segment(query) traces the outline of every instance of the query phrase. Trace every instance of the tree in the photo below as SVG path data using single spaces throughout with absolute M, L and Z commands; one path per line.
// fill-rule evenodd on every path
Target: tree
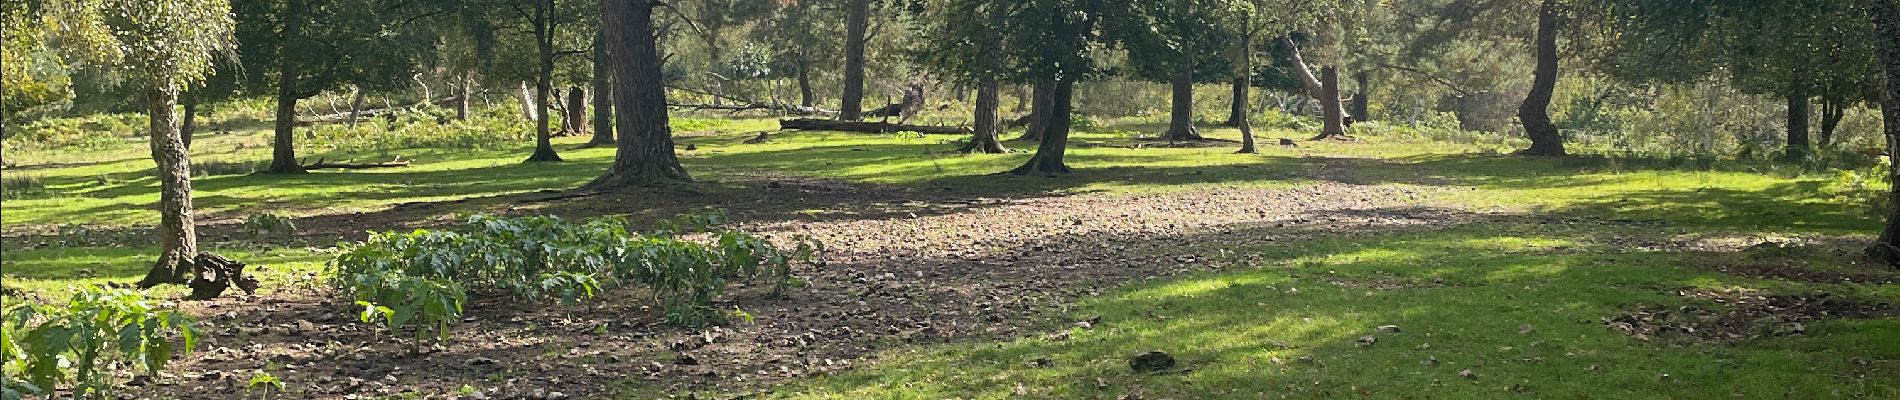
M 1851 1 L 1821 0 L 1793 0 L 1764 4 L 1737 2 L 1694 2 L 1659 4 L 1629 0 L 1607 2 L 1618 32 L 1615 74 L 1632 81 L 1681 83 L 1692 82 L 1713 75 L 1723 77 L 1740 91 L 1778 96 L 1787 103 L 1784 159 L 1803 160 L 1812 152 L 1809 121 L 1812 99 L 1818 96 L 1822 102 L 1822 145 L 1831 140 L 1832 132 L 1848 105 L 1878 98 L 1877 70 L 1870 26 L 1862 17 L 1864 5 Z M 1659 60 L 1676 60 L 1658 65 Z
M 549 104 L 556 100 L 551 97 L 556 54 L 555 43 L 555 35 L 560 24 L 555 12 L 555 0 L 531 0 L 533 9 L 531 19 L 536 47 L 538 67 L 535 82 L 536 149 L 525 162 L 556 162 L 563 161 L 553 148 L 551 142 L 551 116 L 549 112 Z
M 1039 82 L 1051 82 L 1049 89 L 1049 105 L 1036 152 L 1024 165 L 1008 172 L 1012 174 L 1059 174 L 1071 171 L 1064 161 L 1071 122 L 1075 83 L 1100 73 L 1093 53 L 1103 44 L 1097 28 L 1109 5 L 1099 0 L 959 0 L 964 1 L 986 1 L 1006 8 L 1005 13 L 1013 23 L 1002 29 L 1005 48 L 1011 49 L 1000 61 L 1006 70 L 1018 71 L 1023 79 Z
M 656 0 L 604 0 L 602 4 L 603 26 L 610 28 L 607 37 L 614 83 L 612 98 L 616 112 L 617 144 L 616 159 L 607 172 L 584 186 L 589 189 L 602 190 L 633 186 L 690 182 L 691 177 L 680 164 L 676 155 L 667 113 L 666 94 L 661 74 L 662 60 L 653 23 L 653 11 L 660 3 Z
M 1007 10 L 1003 5 L 979 2 L 942 2 L 921 13 L 917 19 L 934 22 L 927 26 L 917 53 L 920 63 L 952 76 L 959 84 L 972 81 L 977 88 L 972 139 L 958 150 L 964 153 L 1007 153 L 998 138 L 999 129 L 998 112 L 1000 104 L 1000 81 L 1010 76 L 998 60 L 1005 54 L 1004 38 L 997 29 L 1007 24 Z M 985 20 L 988 24 L 968 24 L 972 20 Z
M 0 137 L 6 137 L 5 121 L 17 119 L 31 110 L 52 104 L 71 96 L 70 78 L 61 74 L 41 73 L 46 70 L 61 69 L 61 61 L 46 44 L 43 21 L 34 20 L 40 15 L 24 1 L 10 1 L 0 4 L 0 58 L 6 61 L 0 63 Z
M 238 19 L 236 23 L 237 51 L 243 66 L 239 83 L 246 94 L 261 94 L 274 91 L 276 103 L 272 162 L 266 171 L 274 173 L 303 173 L 295 149 L 297 102 L 329 90 L 352 86 L 360 90 L 390 90 L 408 84 L 424 54 L 430 49 L 430 38 L 402 22 L 417 19 L 414 15 L 385 13 L 399 0 L 233 0 L 232 6 Z
M 1884 122 L 1884 134 L 1886 141 L 1886 155 L 1889 160 L 1900 160 L 1900 4 L 1892 0 L 1864 0 L 1866 13 L 1873 26 L 1871 38 L 1882 70 L 1886 78 L 1881 109 Z M 1900 207 L 1890 208 L 1886 224 L 1874 245 L 1869 248 L 1869 254 L 1891 266 L 1900 267 Z M 1897 200 L 1894 204 L 1900 204 L 1900 164 L 1890 165 L 1888 198 Z
M 1538 12 L 1536 35 L 1534 41 L 1536 61 L 1533 83 L 1529 93 L 1519 109 L 1518 116 L 1531 142 L 1529 148 L 1522 150 L 1520 154 L 1542 156 L 1561 156 L 1566 154 L 1563 138 L 1551 121 L 1548 111 L 1559 75 L 1557 40 L 1561 7 L 1558 0 L 1543 0 Z
M 189 283 L 200 278 L 192 202 L 190 160 L 179 131 L 177 109 L 179 91 L 211 74 L 214 59 L 232 52 L 234 23 L 227 0 L 180 0 L 157 2 L 134 0 L 70 0 L 49 3 L 50 20 L 58 20 L 57 33 L 69 46 L 69 56 L 83 62 L 116 68 L 134 78 L 142 88 L 149 120 L 151 150 L 158 172 L 160 222 L 157 230 L 160 252 L 157 262 L 137 286 L 148 287 L 170 283 Z
M 1110 41 L 1126 49 L 1128 66 L 1133 76 L 1146 80 L 1171 83 L 1172 101 L 1170 127 L 1160 138 L 1172 141 L 1192 141 L 1205 140 L 1193 124 L 1193 86 L 1200 81 L 1223 81 L 1225 73 L 1232 70 L 1222 47 L 1232 40 L 1229 30 L 1209 27 L 1224 27 L 1223 18 L 1234 4 L 1223 0 L 1154 0 L 1127 2 L 1106 20 L 1104 28 Z
M 1343 122 L 1344 112 L 1338 76 L 1338 66 L 1347 62 L 1352 53 L 1345 48 L 1348 40 L 1356 41 L 1366 35 L 1360 23 L 1372 9 L 1379 6 L 1379 2 L 1364 0 L 1336 0 L 1325 2 L 1295 2 L 1285 6 L 1296 19 L 1287 20 L 1293 31 L 1307 34 L 1310 39 L 1310 48 L 1322 65 L 1316 77 L 1306 60 L 1308 52 L 1289 35 L 1282 37 L 1281 44 L 1289 53 L 1291 68 L 1307 94 L 1321 103 L 1323 115 L 1322 131 L 1314 140 L 1345 136 Z
M 848 0 L 847 23 L 847 33 L 845 44 L 844 86 L 841 100 L 839 120 L 854 121 L 861 119 L 865 80 L 864 69 L 869 13 L 870 0 Z
M 607 47 L 607 33 L 609 28 L 603 26 L 598 28 L 592 54 L 592 71 L 591 82 L 594 95 L 592 99 L 592 121 L 593 136 L 587 147 L 610 145 L 615 143 L 614 115 L 612 97 L 613 80 L 611 70 L 611 61 Z

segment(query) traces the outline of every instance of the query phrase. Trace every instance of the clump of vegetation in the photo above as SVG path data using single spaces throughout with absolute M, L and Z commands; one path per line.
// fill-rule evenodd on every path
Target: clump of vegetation
M 725 119 L 715 119 L 682 117 L 670 119 L 670 125 L 675 132 L 699 132 L 720 130 L 730 125 L 732 121 Z
M 143 115 L 131 114 L 95 114 L 81 117 L 45 119 L 31 122 L 8 132 L 1 147 L 8 151 L 35 150 L 108 150 L 129 143 L 123 138 L 139 136 L 147 123 Z
M 319 126 L 311 129 L 309 142 L 312 148 L 344 152 L 367 152 L 391 149 L 410 149 L 421 148 L 489 150 L 508 147 L 530 138 L 534 130 L 518 117 L 502 115 L 478 114 L 467 120 L 454 120 L 437 109 L 421 109 L 391 114 L 387 117 L 366 120 L 353 126 L 340 124 Z
M 199 178 L 213 176 L 246 175 L 258 172 L 266 167 L 263 163 L 255 161 L 205 161 L 203 162 L 194 162 L 191 169 L 195 178 Z
M 1891 209 L 1894 199 L 1887 193 L 1889 184 L 1887 171 L 1890 171 L 1891 161 L 1883 157 L 1876 164 L 1860 169 L 1842 169 L 1829 184 L 1829 189 L 1835 201 L 1863 211 L 1870 217 L 1882 217 L 1886 211 Z
M 52 195 L 38 176 L 14 174 L 0 178 L 0 199 L 10 200 L 46 197 Z
M 667 322 L 685 327 L 722 323 L 726 315 L 711 304 L 735 280 L 762 279 L 772 284 L 776 295 L 797 282 L 791 271 L 792 264 L 811 262 L 821 246 L 816 241 L 800 237 L 792 248 L 782 248 L 756 236 L 720 228 L 724 219 L 716 216 L 686 216 L 648 234 L 632 233 L 623 219 L 603 218 L 573 222 L 550 216 L 504 218 L 476 215 L 454 231 L 377 232 L 363 242 L 343 245 L 343 252 L 330 263 L 331 285 L 350 295 L 364 308 L 362 320 L 381 323 L 393 330 L 416 323 L 419 337 L 432 328 L 440 337 L 460 316 L 468 291 L 501 293 L 526 301 L 578 301 L 593 297 L 602 289 L 636 284 L 652 289 L 665 307 Z M 685 236 L 704 234 L 708 240 L 692 240 Z
M 86 287 L 74 294 L 65 306 L 26 304 L 7 309 L 0 331 L 0 393 L 8 399 L 18 399 L 26 395 L 51 395 L 59 385 L 70 382 L 73 395 L 80 397 L 105 397 L 110 394 L 114 382 L 109 366 L 127 362 L 147 375 L 156 375 L 179 351 L 190 352 L 196 341 L 191 319 L 166 304 L 148 298 L 141 292 L 126 289 Z
M 257 213 L 249 215 L 242 224 L 242 230 L 254 240 L 261 242 L 277 241 L 282 242 L 288 242 L 294 239 L 297 232 L 297 228 L 292 218 L 272 213 Z

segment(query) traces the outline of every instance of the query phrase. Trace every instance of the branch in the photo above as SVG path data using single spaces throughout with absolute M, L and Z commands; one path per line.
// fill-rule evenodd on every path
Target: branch
M 1483 92 L 1472 92 L 1462 88 L 1447 79 L 1434 75 L 1422 70 L 1413 67 L 1384 63 L 1377 63 L 1376 65 L 1382 68 L 1387 68 L 1411 73 L 1428 79 L 1446 88 L 1455 92 L 1461 96 L 1472 97 Z

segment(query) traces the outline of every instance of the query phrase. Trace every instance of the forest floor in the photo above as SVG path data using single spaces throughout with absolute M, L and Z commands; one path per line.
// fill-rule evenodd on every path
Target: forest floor
M 742 121 L 685 135 L 687 167 L 708 182 L 685 190 L 633 191 L 547 202 L 529 202 L 597 175 L 612 149 L 569 150 L 562 165 L 516 165 L 525 152 L 407 151 L 419 164 L 407 169 L 297 176 L 233 175 L 200 179 L 207 247 L 265 267 L 266 293 L 187 304 L 208 337 L 169 374 L 131 390 L 153 398 L 254 398 L 245 384 L 260 370 L 282 379 L 295 398 L 1330 398 L 1335 397 L 1532 398 L 1716 397 L 1893 398 L 1900 388 L 1900 272 L 1864 263 L 1857 252 L 1880 221 L 1830 193 L 1829 177 L 1765 166 L 1675 168 L 1661 161 L 1506 157 L 1485 146 L 1379 136 L 1238 155 L 1225 147 L 1156 147 L 1128 133 L 1153 127 L 1128 125 L 1080 135 L 1070 158 L 1079 173 L 1058 178 L 990 176 L 1027 155 L 955 155 L 941 137 L 788 132 L 765 144 L 746 144 L 760 122 Z M 355 320 L 358 307 L 330 297 L 315 277 L 332 242 L 361 239 L 362 231 L 447 226 L 461 213 L 623 215 L 645 222 L 705 210 L 725 213 L 743 230 L 773 236 L 810 235 L 826 243 L 825 266 L 797 271 L 812 284 L 778 300 L 746 287 L 721 303 L 752 315 L 752 321 L 696 331 L 663 326 L 648 294 L 618 291 L 576 306 L 547 307 L 477 299 L 451 337 L 440 343 L 393 338 Z M 135 280 L 152 251 L 140 226 L 150 222 L 148 165 L 130 157 L 24 162 L 57 196 L 6 201 L 5 282 L 43 301 L 73 283 Z M 294 217 L 298 236 L 285 244 L 246 238 L 239 223 L 264 208 Z M 256 157 L 252 136 L 213 137 L 198 151 L 235 158 Z M 1179 364 L 1157 374 L 1130 371 L 1129 357 L 1148 351 L 1167 351 Z

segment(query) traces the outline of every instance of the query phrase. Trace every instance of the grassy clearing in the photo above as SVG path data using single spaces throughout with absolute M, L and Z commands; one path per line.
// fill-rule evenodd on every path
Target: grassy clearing
M 1682 267 L 1688 260 L 1718 257 L 1743 263 L 1739 255 L 1695 252 L 1631 252 L 1615 239 L 1647 233 L 1627 228 L 1583 228 L 1525 224 L 1307 241 L 1256 249 L 1269 260 L 1256 268 L 1139 285 L 1087 301 L 1058 320 L 1077 321 L 1098 315 L 1103 321 L 1092 330 L 1058 325 L 1049 336 L 898 351 L 886 362 L 864 370 L 780 389 L 786 398 L 1111 398 L 1139 392 L 1147 398 L 1401 398 L 1430 392 L 1432 398 L 1494 398 L 1517 394 L 1537 398 L 1900 397 L 1900 385 L 1889 378 L 1900 374 L 1900 320 L 1830 320 L 1810 325 L 1807 335 L 1756 340 L 1739 345 L 1673 345 L 1664 340 L 1637 340 L 1605 327 L 1599 319 L 1633 306 L 1721 305 L 1671 294 L 1679 288 L 1765 293 L 1830 292 L 1879 301 L 1900 302 L 1900 290 L 1889 286 L 1809 284 L 1744 278 Z M 1129 356 L 1156 349 L 1170 352 L 1184 364 L 1184 372 L 1137 375 L 1126 365 Z M 1378 332 L 1380 325 L 1399 325 L 1400 332 Z M 1370 335 L 1377 341 L 1368 346 L 1359 338 Z M 1469 368 L 1476 379 L 1459 376 Z
M 1707 299 L 1678 295 L 1687 290 L 1770 295 L 1824 292 L 1860 301 L 1900 303 L 1900 287 L 1890 284 L 1809 283 L 1714 273 L 1704 265 L 1765 263 L 1759 254 L 1639 245 L 1674 240 L 1714 240 L 1742 248 L 1767 238 L 1824 237 L 1852 244 L 1880 226 L 1864 205 L 1831 195 L 1842 186 L 1833 175 L 1744 162 L 1691 167 L 1662 161 L 1582 157 L 1543 159 L 1502 156 L 1498 144 L 1451 144 L 1399 134 L 1366 136 L 1362 142 L 1303 142 L 1296 149 L 1267 144 L 1259 155 L 1232 155 L 1235 144 L 1174 148 L 1142 139 L 1162 129 L 1149 121 L 1124 121 L 1077 135 L 1068 160 L 1078 173 L 1058 178 L 989 175 L 1019 165 L 1029 154 L 955 155 L 956 137 L 835 133 L 776 133 L 764 144 L 742 143 L 773 126 L 770 120 L 680 120 L 686 167 L 702 180 L 722 182 L 786 175 L 1014 197 L 1194 190 L 1224 186 L 1279 187 L 1321 180 L 1441 188 L 1430 202 L 1473 210 L 1618 220 L 1637 225 L 1506 222 L 1360 237 L 1319 237 L 1233 252 L 1264 254 L 1266 262 L 1214 273 L 1137 285 L 1086 301 L 1048 325 L 1056 335 L 894 350 L 855 372 L 794 383 L 775 392 L 789 398 L 1108 398 L 1138 392 L 1149 398 L 1401 397 L 1422 393 L 1451 398 L 1490 398 L 1516 394 L 1541 398 L 1900 397 L 1900 319 L 1824 320 L 1807 325 L 1807 334 L 1726 344 L 1688 344 L 1636 339 L 1603 326 L 1601 318 L 1635 307 L 1724 306 Z M 201 137 L 193 156 L 216 170 L 194 181 L 200 214 L 209 223 L 233 223 L 261 210 L 300 217 L 380 210 L 404 203 L 461 200 L 573 187 L 597 175 L 612 158 L 612 149 L 573 149 L 586 138 L 558 138 L 565 164 L 522 165 L 528 146 L 497 150 L 422 149 L 309 155 L 315 158 L 379 160 L 398 155 L 418 161 L 412 168 L 283 176 L 245 174 L 246 167 L 269 157 L 263 131 Z M 105 151 L 8 154 L 29 167 L 7 170 L 7 199 L 0 212 L 7 233 L 57 231 L 59 226 L 144 226 L 154 222 L 155 185 L 140 146 L 124 146 Z M 57 294 L 72 284 L 133 281 L 143 273 L 156 249 L 133 241 L 117 247 L 49 245 L 27 248 L 11 241 L 1 258 L 8 285 L 41 295 Z M 212 249 L 261 266 L 269 289 L 295 288 L 328 257 L 320 248 L 263 248 L 235 242 L 211 242 Z M 1802 249 L 1770 257 L 1775 266 L 1863 274 L 1844 248 Z M 1127 370 L 1126 357 L 1152 348 L 1170 351 L 1188 368 L 1171 374 L 1137 375 Z M 1069 328 L 1066 322 L 1095 316 L 1104 321 L 1093 329 Z M 1270 131 L 1262 143 L 1305 136 L 1292 131 Z M 1232 129 L 1208 129 L 1211 137 L 1237 139 Z M 1370 347 L 1357 343 L 1367 334 L 1378 338 Z M 1374 327 L 1391 324 L 1401 332 L 1377 332 Z
M 1029 154 L 967 155 L 954 153 L 958 137 L 837 133 L 783 133 L 764 144 L 744 144 L 759 131 L 774 128 L 770 120 L 717 121 L 682 119 L 681 142 L 697 149 L 681 152 L 688 169 L 702 180 L 721 181 L 767 173 L 922 187 L 947 187 L 1003 195 L 1040 195 L 1103 192 L 1179 191 L 1214 186 L 1286 185 L 1313 179 L 1348 179 L 1358 182 L 1484 188 L 1458 198 L 1488 206 L 1553 211 L 1582 207 L 1591 212 L 1698 213 L 1711 223 L 1740 218 L 1766 226 L 1813 223 L 1825 228 L 1862 230 L 1865 220 L 1851 209 L 1808 194 L 1821 188 L 1827 177 L 1794 172 L 1762 173 L 1630 168 L 1599 159 L 1549 160 L 1496 156 L 1499 148 L 1428 141 L 1403 135 L 1368 136 L 1364 142 L 1300 142 L 1298 149 L 1266 144 L 1259 155 L 1231 154 L 1237 144 L 1212 142 L 1205 147 L 1175 148 L 1140 138 L 1161 131 L 1158 124 L 1130 123 L 1077 134 L 1068 159 L 1078 173 L 1058 179 L 990 176 L 1020 164 Z M 264 131 L 202 137 L 194 150 L 197 163 L 221 167 L 193 182 L 200 217 L 210 222 L 237 220 L 258 209 L 301 216 L 381 210 L 401 203 L 450 201 L 574 187 L 598 175 L 612 158 L 612 148 L 575 149 L 585 138 L 556 139 L 567 162 L 542 165 L 520 164 L 529 147 L 495 150 L 413 149 L 355 153 L 308 154 L 310 158 L 381 160 L 400 156 L 418 161 L 409 168 L 279 176 L 241 173 L 269 158 Z M 52 166 L 8 170 L 8 176 L 31 177 L 33 189 L 8 200 L 0 213 L 10 231 L 74 224 L 115 226 L 148 225 L 155 221 L 156 186 L 148 159 L 131 148 L 79 156 L 65 153 L 9 155 L 28 164 L 59 158 Z M 1263 143 L 1303 135 L 1289 131 L 1263 132 Z M 1205 133 L 1214 138 L 1237 139 L 1235 129 L 1211 128 Z M 1316 176 L 1320 165 L 1345 165 L 1335 176 Z M 1762 220 L 1769 212 L 1792 212 L 1795 216 Z M 1011 146 L 1027 149 L 1032 143 L 1009 142 Z M 1795 207 L 1787 210 L 1767 210 L 1772 206 Z

